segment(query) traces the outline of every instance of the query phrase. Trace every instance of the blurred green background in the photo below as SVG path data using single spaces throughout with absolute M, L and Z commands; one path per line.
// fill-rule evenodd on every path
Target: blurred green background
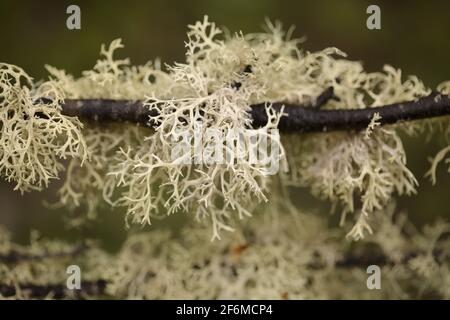
M 350 59 L 363 61 L 366 68 L 371 71 L 379 70 L 386 63 L 402 69 L 405 75 L 415 74 L 431 87 L 450 78 L 450 1 L 385 1 L 337 0 L 305 1 L 245 0 L 154 1 L 0 1 L 0 61 L 21 66 L 36 79 L 45 78 L 44 64 L 48 64 L 65 69 L 78 76 L 82 70 L 91 68 L 98 57 L 100 45 L 121 36 L 126 47 L 121 52 L 121 56 L 128 56 L 135 65 L 159 57 L 166 63 L 183 60 L 185 35 L 188 25 L 200 19 L 206 14 L 220 26 L 226 26 L 232 31 L 254 32 L 260 31 L 265 18 L 280 20 L 286 28 L 292 25 L 296 26 L 295 37 L 307 36 L 305 49 L 313 51 L 329 46 L 335 46 L 348 53 Z M 42 203 L 44 199 L 48 199 L 59 182 L 54 183 L 48 192 L 22 195 L 12 190 L 12 185 L 2 182 L 0 186 L 0 223 L 13 230 L 18 241 L 26 240 L 29 229 L 37 229 L 51 237 L 61 237 L 98 236 L 111 246 L 118 245 L 125 235 L 121 210 L 102 212 L 100 223 L 82 230 L 66 231 L 61 217 L 65 210 L 48 210 Z M 438 216 L 450 218 L 450 180 L 442 165 L 439 169 L 438 184 L 434 187 L 422 176 L 428 168 L 427 157 L 439 151 L 439 141 L 432 140 L 427 145 L 422 138 L 405 139 L 409 166 L 419 179 L 418 195 L 411 197 L 401 197 L 398 202 L 398 209 L 407 211 L 414 223 L 420 225 L 433 220 Z M 82 29 L 71 31 L 66 28 L 66 7 L 72 3 L 81 6 Z M 372 30 L 366 29 L 366 7 L 371 4 L 378 4 L 381 8 L 382 30 Z M 328 205 L 313 199 L 307 190 L 292 190 L 296 195 L 298 204 L 307 208 L 327 209 Z M 176 217 L 161 224 L 171 224 Z

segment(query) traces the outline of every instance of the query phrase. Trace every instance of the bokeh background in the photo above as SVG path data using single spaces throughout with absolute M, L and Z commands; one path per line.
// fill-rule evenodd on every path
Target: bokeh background
M 335 45 L 347 53 L 350 59 L 364 61 L 365 68 L 371 71 L 380 70 L 386 63 L 402 69 L 405 75 L 415 74 L 430 87 L 450 78 L 450 1 L 397 1 L 327 0 L 305 1 L 250 0 L 146 1 L 50 1 L 0 0 L 0 61 L 21 66 L 36 79 L 47 78 L 44 65 L 48 64 L 65 69 L 72 74 L 79 75 L 82 70 L 91 68 L 98 57 L 100 45 L 120 37 L 127 47 L 119 53 L 123 57 L 130 57 L 133 64 L 141 64 L 159 57 L 165 62 L 183 61 L 187 26 L 202 18 L 206 14 L 220 26 L 225 26 L 231 31 L 255 32 L 261 30 L 265 18 L 280 20 L 286 28 L 292 25 L 296 26 L 294 36 L 307 36 L 304 48 L 312 51 Z M 118 246 L 126 235 L 122 211 L 118 209 L 101 211 L 99 222 L 81 229 L 68 230 L 64 228 L 64 209 L 50 210 L 42 202 L 51 198 L 58 184 L 56 180 L 48 191 L 22 195 L 12 190 L 12 185 L 5 182 L 0 182 L 0 223 L 13 231 L 17 241 L 22 242 L 27 240 L 30 229 L 37 229 L 49 237 L 77 238 L 81 236 L 96 236 L 111 250 Z M 434 187 L 423 176 L 429 165 L 427 158 L 436 153 L 441 145 L 436 137 L 427 143 L 420 137 L 405 139 L 409 166 L 419 180 L 420 185 L 417 196 L 398 198 L 397 210 L 406 210 L 414 223 L 420 226 L 439 217 L 450 219 L 450 179 L 443 166 L 439 168 L 438 183 Z M 299 206 L 314 210 L 319 214 L 327 214 L 329 205 L 313 198 L 307 189 L 292 190 Z M 66 28 L 66 7 L 72 3 L 81 6 L 82 29 L 71 31 Z M 381 8 L 382 30 L 368 30 L 366 26 L 366 7 L 371 4 L 378 4 Z M 171 217 L 166 222 L 156 222 L 152 228 L 167 227 L 176 229 L 183 217 Z

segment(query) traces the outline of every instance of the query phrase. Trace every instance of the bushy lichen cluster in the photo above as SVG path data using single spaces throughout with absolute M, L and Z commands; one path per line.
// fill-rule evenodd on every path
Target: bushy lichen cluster
M 86 159 L 86 146 L 80 130 L 82 126 L 78 119 L 61 115 L 61 104 L 64 94 L 54 82 L 50 81 L 37 84 L 33 84 L 32 79 L 19 67 L 1 63 L 0 68 L 0 122 L 1 126 L 0 143 L 0 173 L 8 181 L 15 182 L 15 189 L 22 192 L 41 189 L 48 186 L 51 179 L 55 179 L 63 168 L 58 159 L 64 159 L 68 157 L 80 159 L 81 163 Z
M 77 251 L 81 251 L 81 244 L 78 249 L 74 250 L 74 245 L 54 240 L 43 239 L 37 232 L 32 232 L 28 245 L 20 245 L 11 241 L 12 235 L 2 227 L 0 227 L 0 300 L 5 299 L 38 299 L 46 298 L 50 299 L 55 298 L 56 292 L 51 288 L 62 287 L 63 297 L 70 298 L 74 298 L 77 296 L 75 291 L 67 290 L 66 280 L 68 276 L 66 270 L 69 265 L 79 265 L 83 268 L 86 265 L 84 256 L 76 256 Z M 90 273 L 89 268 L 84 268 L 83 280 L 96 279 L 98 272 Z M 45 288 L 50 288 L 47 292 Z
M 271 204 L 252 219 L 241 224 L 238 231 L 220 241 L 209 242 L 210 230 L 198 224 L 187 226 L 180 237 L 175 236 L 164 229 L 130 235 L 117 253 L 108 253 L 91 243 L 87 248 L 76 256 L 54 254 L 58 252 L 71 252 L 67 244 L 33 239 L 31 247 L 22 247 L 11 243 L 8 233 L 2 229 L 0 233 L 0 290 L 6 298 L 44 298 L 38 295 L 43 291 L 30 289 L 30 284 L 65 288 L 68 275 L 65 271 L 69 264 L 76 264 L 80 266 L 82 281 L 81 290 L 65 290 L 64 298 L 173 299 L 381 299 L 449 298 L 450 268 L 448 251 L 450 244 L 447 236 L 450 231 L 450 226 L 441 221 L 418 232 L 405 218 L 404 214 L 394 214 L 394 207 L 391 203 L 384 212 L 376 211 L 373 223 L 376 233 L 367 237 L 365 242 L 353 243 L 341 241 L 342 230 L 330 229 L 325 219 L 313 214 L 300 212 L 287 201 L 279 201 Z M 369 276 L 366 269 L 371 263 L 381 267 L 381 290 L 369 290 L 366 283 Z M 4 258 L 13 251 L 21 252 L 24 258 L 34 254 L 41 258 L 19 260 L 7 263 Z M 105 284 L 98 292 L 89 292 L 88 282 L 101 282 Z M 12 297 L 10 287 L 17 288 L 17 292 Z M 53 298 L 51 290 L 46 298 Z
M 180 131 L 195 132 L 199 123 L 203 129 L 212 128 L 222 132 L 247 129 L 252 120 L 248 112 L 250 105 L 265 102 L 269 123 L 258 131 L 266 135 L 277 125 L 282 113 L 276 113 L 270 106 L 271 102 L 285 102 L 303 105 L 312 104 L 326 88 L 333 87 L 335 97 L 323 107 L 331 109 L 366 108 L 419 98 L 432 92 L 415 76 L 404 81 L 400 71 L 386 65 L 382 72 L 366 72 L 361 63 L 345 59 L 345 53 L 333 47 L 316 52 L 306 52 L 299 47 L 301 40 L 290 38 L 291 32 L 284 33 L 279 24 L 268 23 L 265 33 L 226 35 L 206 18 L 189 27 L 186 61 L 169 66 L 162 70 L 158 62 L 133 67 L 127 59 L 115 59 L 115 50 L 122 47 L 121 40 L 114 40 L 109 47 L 102 46 L 100 59 L 91 70 L 86 71 L 78 78 L 49 66 L 50 81 L 35 83 L 19 68 L 7 65 L 0 66 L 0 99 L 2 128 L 0 169 L 3 177 L 16 183 L 20 191 L 40 190 L 64 168 L 56 159 L 70 157 L 63 186 L 59 191 L 60 203 L 71 208 L 85 207 L 92 217 L 101 202 L 124 206 L 130 222 L 150 223 L 152 217 L 161 217 L 180 211 L 192 213 L 198 220 L 209 219 L 213 224 L 213 238 L 220 238 L 220 229 L 232 230 L 233 216 L 240 218 L 253 215 L 258 203 L 274 201 L 272 185 L 308 186 L 317 197 L 327 199 L 342 210 L 342 224 L 349 213 L 357 213 L 352 218 L 356 223 L 348 234 L 358 240 L 371 230 L 369 220 L 373 212 L 384 209 L 392 196 L 415 193 L 417 181 L 406 165 L 406 156 L 399 133 L 413 134 L 425 129 L 428 122 L 386 128 L 377 126 L 378 117 L 373 119 L 366 132 L 355 132 L 283 136 L 279 145 L 280 173 L 270 177 L 264 167 L 244 160 L 239 163 L 212 164 L 198 163 L 194 155 L 184 154 L 176 159 L 170 158 L 179 141 L 172 138 Z M 128 124 L 116 125 L 89 123 L 82 129 L 79 121 L 62 115 L 60 105 L 64 99 L 95 98 L 145 100 L 145 108 L 156 109 L 159 115 L 152 120 L 156 128 L 138 128 Z M 435 158 L 429 174 L 434 182 L 437 163 L 444 160 L 450 149 L 446 147 Z M 448 138 L 450 130 L 447 120 L 432 120 L 443 126 Z M 449 82 L 437 87 L 442 93 L 450 93 Z

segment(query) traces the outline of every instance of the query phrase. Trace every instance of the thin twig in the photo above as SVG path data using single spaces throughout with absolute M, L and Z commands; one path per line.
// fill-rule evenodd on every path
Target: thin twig
M 450 115 L 450 100 L 449 96 L 436 92 L 416 100 L 369 108 L 359 109 L 346 109 L 326 110 L 319 108 L 330 99 L 334 98 L 333 90 L 329 88 L 317 98 L 315 105 L 305 106 L 279 102 L 271 104 L 278 113 L 284 105 L 285 116 L 281 118 L 278 129 L 283 132 L 326 132 L 340 130 L 360 130 L 367 127 L 376 112 L 381 116 L 380 125 L 394 124 L 399 122 L 430 118 Z M 84 119 L 102 122 L 106 121 L 121 122 L 126 121 L 147 126 L 155 125 L 151 119 L 158 115 L 157 110 L 145 108 L 142 101 L 98 99 L 78 99 L 76 100 L 66 100 L 62 107 L 62 113 L 68 116 L 74 116 Z M 253 120 L 252 127 L 257 128 L 263 126 L 267 123 L 267 116 L 264 102 L 260 104 L 252 105 L 250 113 Z

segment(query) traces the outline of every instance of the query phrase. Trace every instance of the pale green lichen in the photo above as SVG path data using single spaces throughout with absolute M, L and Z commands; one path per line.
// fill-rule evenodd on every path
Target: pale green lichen
M 65 286 L 67 265 L 81 265 L 83 280 L 106 280 L 106 290 L 100 295 L 85 295 L 84 298 L 175 299 L 208 298 L 241 299 L 367 299 L 450 298 L 450 268 L 448 257 L 450 226 L 441 220 L 419 233 L 408 221 L 405 214 L 395 212 L 391 199 L 398 195 L 416 193 L 417 181 L 406 165 L 406 155 L 399 133 L 426 135 L 430 130 L 442 134 L 449 143 L 450 129 L 448 118 L 384 127 L 379 126 L 380 116 L 375 114 L 365 131 L 318 134 L 286 134 L 278 142 L 279 175 L 269 176 L 266 166 L 252 163 L 247 159 L 231 163 L 204 163 L 191 153 L 176 153 L 180 131 L 192 133 L 214 129 L 222 133 L 247 129 L 252 122 L 248 112 L 250 104 L 266 102 L 269 121 L 266 127 L 253 131 L 268 136 L 282 116 L 270 107 L 272 101 L 309 105 L 328 87 L 333 86 L 335 97 L 322 107 L 328 109 L 364 108 L 417 99 L 431 92 L 416 76 L 403 80 L 400 70 L 385 65 L 382 72 L 366 73 L 361 63 L 345 59 L 346 54 L 333 47 L 310 53 L 300 47 L 301 40 L 291 38 L 291 30 L 285 33 L 279 24 L 268 23 L 266 33 L 226 35 L 206 18 L 189 27 L 186 60 L 161 70 L 159 61 L 133 67 L 129 60 L 114 58 L 116 50 L 123 47 L 120 39 L 102 47 L 100 60 L 78 78 L 49 66 L 50 81 L 35 83 L 21 68 L 0 63 L 0 174 L 22 191 L 41 190 L 64 169 L 58 158 L 69 158 L 57 203 L 77 212 L 84 211 L 92 220 L 102 204 L 125 206 L 129 221 L 143 224 L 179 211 L 190 213 L 200 222 L 210 220 L 207 224 L 187 222 L 178 237 L 166 230 L 154 229 L 146 233 L 130 234 L 117 253 L 109 253 L 93 243 L 76 257 L 57 253 L 70 251 L 70 246 L 57 240 L 45 241 L 32 234 L 30 245 L 13 244 L 10 233 L 0 227 L 0 291 L 7 286 L 17 289 L 12 298 L 32 298 L 34 293 L 22 289 L 25 284 Z M 156 109 L 160 115 L 153 120 L 157 128 L 146 128 L 123 124 L 87 123 L 83 130 L 79 120 L 61 115 L 63 99 L 98 98 L 144 100 L 146 108 Z M 333 206 L 341 209 L 341 225 L 353 212 L 354 227 L 346 227 L 349 238 L 366 240 L 355 243 L 343 241 L 343 229 L 329 228 L 327 219 L 300 210 L 291 203 L 290 186 L 306 186 L 319 198 L 330 200 Z M 382 290 L 367 290 L 366 261 L 372 261 L 382 267 Z M 429 174 L 435 184 L 438 164 L 448 160 L 449 147 L 444 147 L 434 158 Z M 219 238 L 222 230 L 236 230 L 219 241 L 211 242 L 211 224 L 213 238 Z M 443 93 L 450 94 L 450 81 L 437 87 Z M 29 258 L 6 261 L 10 254 Z M 71 224 L 84 225 L 78 214 Z M 76 298 L 75 293 L 67 289 L 66 298 Z M 210 152 L 208 140 L 199 144 Z M 252 214 L 252 219 L 239 221 Z M 250 152 L 245 144 L 242 151 Z
M 450 157 L 445 158 L 450 151 L 450 145 L 449 145 L 437 153 L 435 157 L 432 160 L 431 166 L 429 170 L 428 172 L 427 170 L 426 176 L 429 176 L 433 184 L 436 184 L 436 172 L 438 164 L 442 161 L 446 161 L 444 162 L 448 164 L 448 171 L 450 174 Z
M 80 226 L 84 223 L 86 219 L 93 220 L 97 217 L 97 211 L 103 204 L 114 205 L 114 192 L 116 188 L 116 182 L 113 176 L 107 174 L 112 168 L 114 164 L 113 160 L 118 148 L 138 144 L 144 139 L 144 135 L 143 131 L 147 131 L 145 128 L 131 127 L 124 132 L 121 125 L 105 125 L 102 129 L 96 126 L 88 125 L 83 131 L 90 161 L 86 161 L 81 167 L 80 159 L 75 158 L 70 160 L 64 174 L 64 181 L 58 192 L 58 202 L 51 205 L 51 207 L 58 207 L 62 206 L 70 210 L 73 214 L 67 219 L 70 225 L 75 226 Z
M 62 70 L 50 66 L 46 66 L 52 80 L 64 93 L 66 97 L 71 99 L 84 98 L 136 99 L 141 100 L 147 95 L 153 92 L 157 92 L 162 95 L 166 92 L 172 91 L 171 87 L 172 79 L 164 72 L 160 70 L 158 61 L 139 66 L 131 66 L 128 59 L 114 59 L 114 53 L 117 49 L 124 48 L 120 39 L 116 39 L 107 48 L 103 44 L 100 53 L 102 58 L 98 60 L 92 70 L 87 70 L 82 73 L 82 77 L 76 78 Z M 157 79 L 152 83 L 151 78 Z
M 446 236 L 450 230 L 449 224 L 439 221 L 419 232 L 413 227 L 404 214 L 394 214 L 396 208 L 392 203 L 383 211 L 373 212 L 372 224 L 375 232 L 363 242 L 351 244 L 342 240 L 342 230 L 328 227 L 326 219 L 315 214 L 300 211 L 279 195 L 252 219 L 236 226 L 236 232 L 220 241 L 210 242 L 210 229 L 198 224 L 187 224 L 179 237 L 166 230 L 154 230 L 150 232 L 130 234 L 117 253 L 109 253 L 92 244 L 77 257 L 57 255 L 58 252 L 68 252 L 71 246 L 58 241 L 44 241 L 32 236 L 31 246 L 22 246 L 11 242 L 9 233 L 0 228 L 0 257 L 5 256 L 13 250 L 27 256 L 33 254 L 44 258 L 7 263 L 0 260 L 1 285 L 12 285 L 19 289 L 15 298 L 32 298 L 32 292 L 19 290 L 23 284 L 45 285 L 49 284 L 65 286 L 67 275 L 65 271 L 69 263 L 81 266 L 83 281 L 96 280 L 106 281 L 106 289 L 98 295 L 85 295 L 85 298 L 150 299 L 413 299 L 430 297 L 448 299 L 450 293 L 445 285 L 450 279 L 448 256 L 449 240 Z M 369 275 L 366 271 L 368 261 L 380 266 L 382 274 L 382 290 L 369 290 L 365 284 Z M 67 290 L 66 298 L 74 297 L 72 290 Z
M 270 206 L 270 211 L 264 212 L 243 225 L 239 232 L 218 242 L 207 243 L 208 230 L 195 227 L 195 231 L 188 228 L 180 240 L 174 239 L 167 233 L 148 233 L 130 237 L 119 252 L 116 265 L 103 267 L 106 277 L 112 281 L 107 290 L 110 294 L 135 299 L 250 299 L 347 299 L 357 297 L 361 299 L 418 298 L 434 292 L 443 297 L 448 295 L 439 283 L 439 278 L 448 282 L 448 262 L 439 262 L 433 254 L 449 246 L 449 242 L 442 237 L 448 230 L 448 224 L 438 223 L 421 233 L 411 230 L 411 226 L 402 215 L 394 217 L 394 206 L 389 206 L 386 212 L 377 212 L 373 222 L 376 234 L 368 237 L 366 244 L 360 243 L 360 247 L 351 248 L 345 243 L 335 243 L 339 236 L 335 230 L 327 228 L 324 220 L 314 215 L 302 213 L 280 202 L 279 206 Z M 358 248 L 367 254 L 367 242 L 373 244 L 369 254 L 380 254 L 391 262 L 381 266 L 383 278 L 382 290 L 368 290 L 366 286 L 367 275 L 366 266 L 343 261 L 349 256 L 358 257 Z M 417 255 L 413 258 L 409 257 L 412 251 Z
M 393 193 L 404 194 L 410 194 L 415 193 L 417 181 L 413 175 L 406 166 L 406 157 L 402 143 L 396 132 L 390 129 L 382 128 L 372 133 L 370 139 L 366 139 L 364 133 L 355 134 L 349 133 L 336 133 L 326 136 L 314 135 L 309 137 L 292 148 L 288 158 L 291 163 L 292 173 L 284 178 L 290 184 L 300 186 L 309 186 L 313 194 L 332 201 L 334 205 L 341 205 L 343 209 L 341 224 L 343 224 L 348 213 L 360 211 L 356 224 L 349 234 L 357 239 L 362 238 L 365 230 L 371 232 L 367 219 L 371 212 L 382 209 L 392 197 Z M 362 202 L 360 207 L 354 206 L 357 201 Z
M 448 168 L 447 170 L 450 174 L 450 156 L 446 154 L 450 154 L 450 117 L 446 117 L 441 123 L 438 123 L 442 131 L 443 136 L 445 140 L 448 145 L 438 152 L 432 160 L 430 169 L 427 171 L 426 176 L 430 177 L 432 183 L 436 185 L 436 173 L 437 167 L 443 160 L 447 164 Z M 447 81 L 440 84 L 437 89 L 441 92 L 450 96 L 450 81 Z
M 60 285 L 62 287 L 67 299 L 75 298 L 77 292 L 72 290 L 67 289 L 66 284 L 67 277 L 66 268 L 70 265 L 74 264 L 84 266 L 86 261 L 81 255 L 81 250 L 77 256 L 73 255 L 74 250 L 73 245 L 57 240 L 44 239 L 39 233 L 35 231 L 30 233 L 30 239 L 28 243 L 19 245 L 11 240 L 11 234 L 0 225 L 0 300 L 7 299 L 30 299 L 34 298 L 45 299 L 54 299 L 54 292 L 50 291 L 48 295 L 35 297 L 30 286 L 45 286 Z M 86 267 L 83 271 L 83 279 L 88 282 L 91 278 L 91 274 L 96 280 L 97 272 L 92 273 Z M 5 287 L 15 288 L 15 292 L 14 296 L 2 294 Z M 8 260 L 8 257 L 13 257 L 13 260 Z M 10 290 L 4 290 L 7 294 Z M 43 290 L 38 293 L 42 294 Z
M 48 185 L 51 179 L 56 179 L 60 171 L 65 167 L 57 159 L 80 158 L 82 163 L 86 158 L 86 148 L 81 131 L 82 124 L 78 119 L 67 117 L 61 114 L 61 104 L 64 99 L 64 95 L 54 83 L 50 81 L 34 85 L 31 78 L 21 69 L 15 66 L 1 63 L 0 68 L 0 120 L 1 124 L 0 143 L 0 173 L 6 180 L 16 183 L 15 189 L 23 192 L 33 190 L 41 190 Z
M 285 33 L 279 24 L 267 23 L 266 32 L 253 34 L 226 34 L 206 17 L 189 28 L 185 62 L 167 66 L 167 71 L 161 70 L 159 61 L 133 67 L 128 59 L 114 58 L 116 50 L 123 47 L 120 38 L 101 48 L 101 57 L 92 69 L 83 72 L 81 77 L 76 78 L 62 70 L 47 66 L 51 80 L 37 86 L 20 69 L 9 66 L 2 73 L 1 105 L 19 110 L 10 120 L 7 112 L 2 113 L 11 131 L 16 133 L 20 125 L 34 126 L 32 145 L 40 155 L 35 159 L 23 158 L 23 152 L 10 151 L 17 142 L 11 142 L 9 134 L 2 134 L 5 155 L 2 164 L 2 175 L 17 182 L 20 189 L 41 188 L 62 169 L 54 156 L 75 157 L 68 166 L 65 182 L 59 192 L 61 204 L 74 208 L 86 206 L 91 217 L 96 211 L 101 193 L 108 204 L 125 206 L 130 222 L 150 223 L 151 218 L 166 216 L 178 211 L 191 212 L 200 220 L 206 218 L 212 221 L 214 238 L 220 237 L 220 229 L 231 230 L 232 218 L 250 216 L 259 202 L 266 202 L 275 180 L 282 185 L 309 186 L 314 194 L 342 207 L 342 224 L 348 213 L 356 213 L 356 224 L 348 234 L 358 240 L 371 231 L 371 215 L 376 210 L 382 210 L 393 196 L 415 193 L 417 181 L 406 165 L 406 156 L 398 133 L 416 134 L 434 126 L 434 121 L 383 128 L 377 128 L 379 118 L 374 117 L 365 133 L 357 132 L 303 135 L 285 135 L 279 145 L 280 175 L 269 177 L 266 167 L 244 160 L 239 163 L 217 164 L 200 163 L 194 154 L 185 154 L 174 160 L 171 156 L 179 141 L 173 139 L 180 131 L 195 132 L 199 124 L 202 132 L 213 128 L 220 132 L 245 130 L 252 123 L 248 113 L 250 104 L 266 102 L 270 122 L 257 132 L 268 136 L 271 129 L 275 129 L 282 114 L 274 112 L 269 103 L 277 101 L 309 105 L 328 87 L 333 87 L 336 99 L 332 99 L 322 108 L 333 109 L 365 108 L 416 99 L 432 92 L 415 76 L 403 80 L 401 71 L 386 65 L 381 72 L 366 72 L 361 63 L 345 59 L 346 54 L 334 47 L 315 52 L 304 51 L 299 45 L 303 40 L 291 39 L 292 29 Z M 60 105 L 64 98 L 96 98 L 146 100 L 145 107 L 157 110 L 160 115 L 153 120 L 157 125 L 155 129 L 132 129 L 128 126 L 124 135 L 120 126 L 98 126 L 91 124 L 83 131 L 84 141 L 79 132 L 79 122 L 60 115 Z M 32 121 L 24 121 L 19 115 L 22 109 L 42 112 L 45 107 L 50 120 L 31 116 Z M 31 89 L 6 80 L 12 74 L 14 78 L 23 77 Z M 438 154 L 431 169 L 433 182 L 437 163 L 445 158 L 445 149 Z M 91 161 L 81 167 L 84 158 L 75 156 L 88 151 Z M 440 92 L 450 92 L 448 82 L 439 86 Z M 58 145 L 61 135 L 67 136 L 66 144 Z M 44 104 L 39 98 L 52 97 L 50 104 Z M 43 128 L 38 135 L 36 127 L 37 122 Z M 200 145 L 207 149 L 209 144 L 204 141 Z M 11 154 L 20 158 L 9 161 Z M 47 134 L 57 129 L 59 134 Z M 51 146 L 57 153 L 48 150 Z
M 373 116 L 369 124 L 366 129 L 365 134 L 365 139 L 370 139 L 370 136 L 375 129 L 375 128 L 380 126 L 382 124 L 380 123 L 381 117 L 380 115 L 377 111 Z

